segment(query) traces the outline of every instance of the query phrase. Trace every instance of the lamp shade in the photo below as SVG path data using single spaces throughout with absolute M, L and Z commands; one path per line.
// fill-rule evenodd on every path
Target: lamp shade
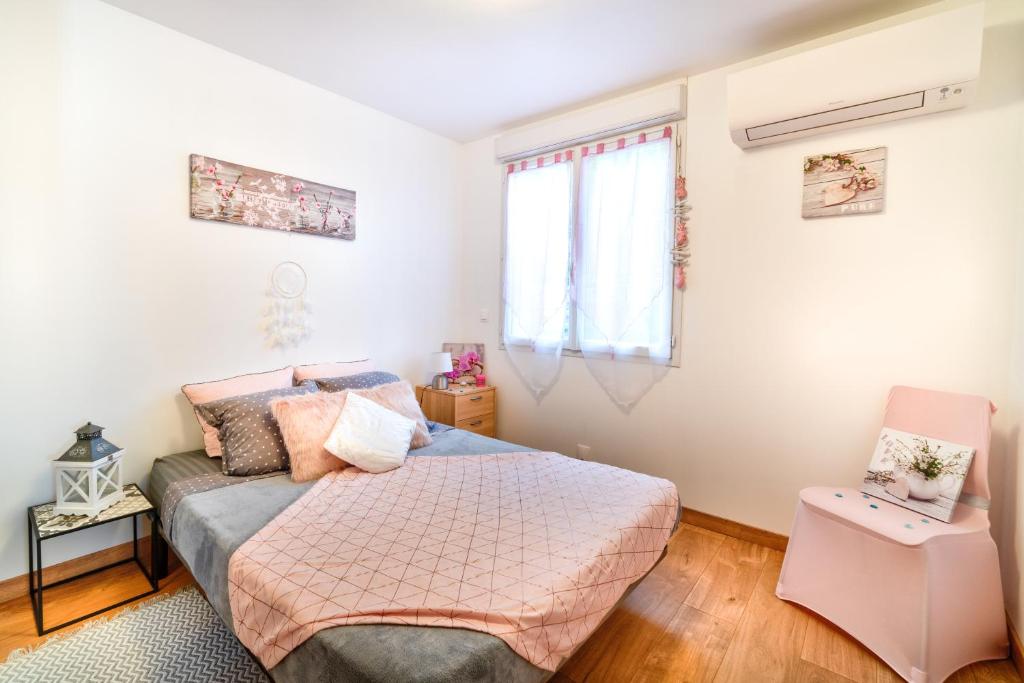
M 430 363 L 430 371 L 435 374 L 440 374 L 450 372 L 453 370 L 451 352 L 436 352 L 431 354 Z

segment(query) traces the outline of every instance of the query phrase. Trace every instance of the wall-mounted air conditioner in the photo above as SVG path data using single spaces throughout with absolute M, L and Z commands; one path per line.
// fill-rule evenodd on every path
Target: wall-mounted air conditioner
M 727 79 L 730 136 L 739 147 L 748 148 L 850 127 L 964 107 L 973 95 L 980 67 L 984 12 L 983 3 L 960 7 L 773 61 L 730 74 Z

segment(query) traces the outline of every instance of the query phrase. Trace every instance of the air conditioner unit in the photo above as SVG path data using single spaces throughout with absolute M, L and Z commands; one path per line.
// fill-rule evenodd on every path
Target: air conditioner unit
M 977 3 L 946 11 L 742 70 L 727 76 L 729 124 L 733 141 L 743 149 L 811 135 L 961 107 L 968 103 L 975 90 L 981 59 L 984 5 Z

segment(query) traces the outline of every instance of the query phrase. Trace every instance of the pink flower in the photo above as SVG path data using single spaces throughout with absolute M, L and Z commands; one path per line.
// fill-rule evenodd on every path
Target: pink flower
M 471 367 L 469 363 L 464 356 L 458 359 L 458 370 L 461 372 L 468 372 Z
M 219 187 L 222 186 L 223 186 L 223 180 L 221 179 L 216 179 L 215 181 L 215 185 Z
M 680 201 L 686 198 L 688 194 L 686 187 L 686 179 L 681 176 L 677 176 L 676 180 L 675 189 L 675 193 L 676 199 Z
M 206 173 L 210 175 L 215 175 L 216 173 L 216 169 L 215 167 L 211 165 L 206 169 Z
M 292 191 L 293 193 L 297 193 L 301 192 L 304 188 L 304 184 L 300 182 L 296 182 L 292 187 Z
M 460 375 L 459 371 L 455 370 L 443 374 L 449 379 L 454 381 L 458 379 Z
M 469 351 L 463 356 L 468 364 L 476 364 L 480 362 L 480 355 L 473 351 Z

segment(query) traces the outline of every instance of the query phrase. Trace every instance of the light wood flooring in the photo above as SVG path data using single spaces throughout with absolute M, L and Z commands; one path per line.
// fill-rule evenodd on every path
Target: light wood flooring
M 693 681 L 832 683 L 884 683 L 901 681 L 887 666 L 843 632 L 809 612 L 779 600 L 773 595 L 783 557 L 782 552 L 684 523 L 671 540 L 667 557 L 634 591 L 554 678 L 554 683 Z M 127 565 L 54 590 L 47 597 L 47 623 L 53 623 L 116 601 L 144 588 L 144 580 Z M 0 604 L 0 661 L 13 649 L 32 645 L 46 639 L 36 637 L 27 596 Z M 1021 681 L 1009 659 L 971 665 L 948 679 L 953 683 Z M 194 582 L 186 569 L 172 559 L 172 574 L 161 583 L 161 592 L 170 592 Z

